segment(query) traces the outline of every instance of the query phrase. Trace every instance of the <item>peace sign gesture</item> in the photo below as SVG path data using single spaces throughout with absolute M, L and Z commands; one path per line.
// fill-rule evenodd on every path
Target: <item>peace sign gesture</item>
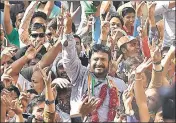
M 50 70 L 48 76 L 46 75 L 48 74 L 46 74 L 49 68 L 47 67 L 46 66 L 43 70 L 40 65 L 40 64 L 37 66 L 42 76 L 46 87 L 52 86 L 51 85 L 51 80 L 52 82 L 51 77 L 51 72 Z
M 109 20 L 109 13 L 110 15 L 109 11 L 106 15 L 105 19 L 104 20 L 103 15 L 100 15 L 101 25 L 101 34 L 105 36 L 107 36 L 110 30 L 110 24 L 108 20 Z
M 162 60 L 161 49 L 160 51 L 160 46 L 157 46 L 155 42 L 156 42 L 153 38 L 152 43 L 152 45 L 149 44 L 150 52 L 152 60 L 155 64 L 155 62 L 160 62 Z
M 152 63 L 152 59 L 150 58 L 149 57 L 148 61 L 146 57 L 143 62 L 136 68 L 136 73 L 139 74 L 143 73 Z
M 76 14 L 77 14 L 81 7 L 79 5 L 75 11 L 73 11 L 73 2 L 71 2 L 70 9 L 70 13 L 73 20 Z

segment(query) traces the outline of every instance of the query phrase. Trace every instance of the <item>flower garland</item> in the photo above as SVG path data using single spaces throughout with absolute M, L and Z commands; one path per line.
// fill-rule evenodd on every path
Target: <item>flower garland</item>
M 113 121 L 116 115 L 116 110 L 115 110 L 119 103 L 118 98 L 117 92 L 117 88 L 115 87 L 111 87 L 109 91 L 109 97 L 110 97 L 109 101 L 109 105 L 108 118 L 107 122 Z M 92 122 L 99 122 L 98 113 L 97 111 L 103 103 L 106 97 L 107 93 L 108 85 L 106 84 L 102 86 L 100 92 L 99 96 L 100 100 L 100 102 L 98 103 L 95 111 L 91 113 L 92 117 L 91 120 L 92 118 Z

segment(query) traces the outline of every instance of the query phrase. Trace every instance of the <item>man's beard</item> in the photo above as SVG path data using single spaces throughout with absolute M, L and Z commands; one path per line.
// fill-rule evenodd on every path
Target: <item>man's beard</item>
M 104 67 L 105 66 L 98 66 L 98 67 L 94 66 L 94 73 L 97 78 L 105 78 L 107 76 L 109 69 Z M 95 72 L 95 69 L 99 67 L 104 69 L 102 72 Z

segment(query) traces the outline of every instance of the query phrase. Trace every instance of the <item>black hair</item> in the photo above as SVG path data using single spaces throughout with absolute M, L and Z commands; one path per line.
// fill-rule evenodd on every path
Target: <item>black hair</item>
M 162 55 L 163 55 L 164 52 L 168 52 L 170 48 L 171 47 L 163 47 L 161 51 Z
M 93 1 L 93 3 L 92 4 L 96 7 L 100 5 L 102 3 L 99 1 Z
M 107 53 L 108 55 L 109 62 L 111 59 L 111 49 L 108 47 L 104 45 L 100 44 L 94 44 L 89 52 L 89 59 L 91 59 L 92 54 L 95 52 L 99 52 L 100 51 L 104 53 Z
M 34 18 L 39 17 L 44 18 L 42 19 L 47 20 L 47 16 L 46 13 L 45 13 L 41 11 L 37 11 L 36 13 L 35 11 L 32 17 L 31 22 L 32 22 Z
M 32 31 L 42 28 L 45 34 L 46 29 L 45 25 L 39 23 L 35 23 L 31 25 L 29 29 L 29 33 L 31 34 L 31 30 Z
M 34 94 L 38 95 L 39 94 L 35 91 L 36 90 L 32 88 L 32 89 L 27 90 L 27 94 L 29 91 L 30 94 Z
M 72 21 L 72 32 L 75 33 L 76 33 L 76 27 L 74 23 Z
M 14 22 L 16 22 L 16 17 L 17 15 L 25 12 L 25 10 L 21 10 L 16 13 L 15 14 Z
M 48 24 L 48 26 L 47 24 L 48 28 L 54 28 L 52 29 L 57 30 L 57 18 L 53 18 Z
M 135 10 L 131 7 L 126 7 L 122 9 L 122 17 L 124 17 L 129 13 L 134 13 L 135 15 Z
M 116 14 L 112 14 L 110 20 L 115 17 L 116 19 L 117 17 L 120 21 L 123 27 L 124 23 L 123 20 L 121 16 Z
M 18 98 L 20 96 L 20 92 L 18 88 L 16 86 L 12 85 L 9 85 L 11 86 L 6 89 L 11 92 L 13 91 L 17 94 Z
M 4 83 L 1 81 L 0 82 L 0 94 L 1 92 L 5 87 Z
M 27 112 L 32 114 L 33 108 L 35 106 L 39 104 L 44 102 L 45 100 L 45 95 L 40 95 L 42 96 L 35 96 L 31 101 L 27 107 Z
M 74 36 L 73 34 L 74 38 L 78 38 L 80 41 L 80 45 L 81 43 L 81 39 L 78 35 L 74 34 Z

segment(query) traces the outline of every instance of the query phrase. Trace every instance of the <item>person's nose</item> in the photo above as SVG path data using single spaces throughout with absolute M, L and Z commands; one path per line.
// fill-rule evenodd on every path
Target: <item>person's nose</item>
M 102 65 L 102 61 L 103 60 L 99 59 L 96 64 L 99 66 Z

